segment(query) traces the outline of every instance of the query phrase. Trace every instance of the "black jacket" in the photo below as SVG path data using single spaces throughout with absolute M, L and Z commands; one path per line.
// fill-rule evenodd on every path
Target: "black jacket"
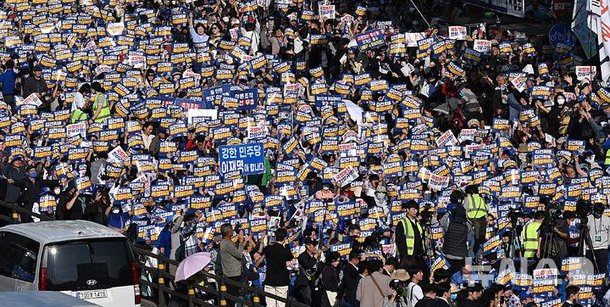
M 347 303 L 353 304 L 357 304 L 356 295 L 357 289 L 359 281 L 361 277 L 358 272 L 358 269 L 350 263 L 346 263 L 343 269 L 343 277 L 341 283 L 341 290 L 342 296 Z
M 460 223 L 455 221 L 451 221 L 449 225 L 448 229 L 445 235 L 443 246 L 443 254 L 459 257 L 467 257 L 467 244 L 468 226 L 464 223 Z
M 444 300 L 428 298 L 430 297 L 425 297 L 420 300 L 419 300 L 415 306 L 416 307 L 442 307 L 449 306 Z
M 35 93 L 40 93 L 42 97 L 43 96 L 45 95 L 48 89 L 46 82 L 43 78 L 37 79 L 32 75 L 25 80 L 23 87 L 23 97 L 25 98 L 29 96 L 30 94 Z
M 400 220 L 396 227 L 396 243 L 398 251 L 402 261 L 404 261 L 407 255 L 406 236 L 404 232 L 404 227 L 402 224 L 402 220 Z M 414 246 L 413 255 L 416 256 L 423 256 L 424 254 L 423 241 L 422 236 L 424 235 L 420 233 L 415 236 L 414 242 Z M 418 231 L 417 226 L 413 226 L 414 231 Z
M 290 282 L 289 272 L 285 262 L 292 260 L 293 256 L 289 248 L 278 243 L 267 245 L 263 250 L 267 264 L 267 269 L 266 273 L 265 285 L 274 286 L 288 286 Z
M 306 250 L 300 254 L 298 258 L 299 266 L 299 272 L 296 283 L 296 288 L 307 286 L 312 286 L 314 281 L 317 276 L 316 272 L 317 272 L 319 265 L 318 259 L 309 255 Z
M 36 179 L 33 183 L 29 176 L 19 181 L 14 183 L 21 188 L 21 196 L 18 202 L 24 207 L 28 210 L 32 210 L 34 202 L 36 202 L 40 199 L 39 194 L 43 187 L 52 187 L 60 184 L 57 180 L 50 180 Z M 32 221 L 31 216 L 23 215 L 24 220 L 29 222 Z
M 338 292 L 339 288 L 339 275 L 337 269 L 331 265 L 328 264 L 323 267 L 321 274 L 321 277 L 322 285 L 325 291 L 327 291 Z

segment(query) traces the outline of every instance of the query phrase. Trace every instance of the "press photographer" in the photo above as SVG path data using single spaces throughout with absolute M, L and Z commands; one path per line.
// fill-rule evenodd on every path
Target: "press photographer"
M 567 256 L 567 241 L 569 237 L 568 233 L 569 231 L 569 225 L 563 217 L 559 203 L 549 203 L 546 207 L 546 211 L 547 213 L 543 221 L 539 232 L 542 239 L 542 249 L 540 258 L 552 258 L 559 267 L 562 259 Z
M 605 209 L 605 205 L 601 203 L 595 203 L 593 206 L 592 214 L 587 217 L 587 226 L 593 251 L 587 245 L 586 257 L 592 261 L 595 265 L 595 273 L 606 272 L 607 260 L 607 256 L 610 234 L 610 218 L 604 213 Z

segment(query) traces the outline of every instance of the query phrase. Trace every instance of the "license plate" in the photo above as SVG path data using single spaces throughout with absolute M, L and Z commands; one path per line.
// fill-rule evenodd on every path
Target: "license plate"
M 79 292 L 77 293 L 77 297 L 84 300 L 92 299 L 96 299 L 107 298 L 107 291 L 105 290 L 96 290 L 94 291 L 87 291 Z

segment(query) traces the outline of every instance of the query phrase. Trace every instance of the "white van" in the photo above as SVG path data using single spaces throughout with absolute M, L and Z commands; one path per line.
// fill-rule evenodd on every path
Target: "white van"
M 35 223 L 27 223 L 10 225 L 0 228 L 0 291 L 59 291 L 101 306 L 139 306 L 141 302 L 139 284 L 139 275 L 137 265 L 126 237 L 115 231 L 102 225 L 87 221 L 46 221 Z

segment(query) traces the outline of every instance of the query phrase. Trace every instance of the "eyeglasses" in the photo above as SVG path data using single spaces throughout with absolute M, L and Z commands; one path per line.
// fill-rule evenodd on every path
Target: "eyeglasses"
M 219 28 L 215 26 L 213 27 L 211 28 L 213 29 L 219 29 Z

